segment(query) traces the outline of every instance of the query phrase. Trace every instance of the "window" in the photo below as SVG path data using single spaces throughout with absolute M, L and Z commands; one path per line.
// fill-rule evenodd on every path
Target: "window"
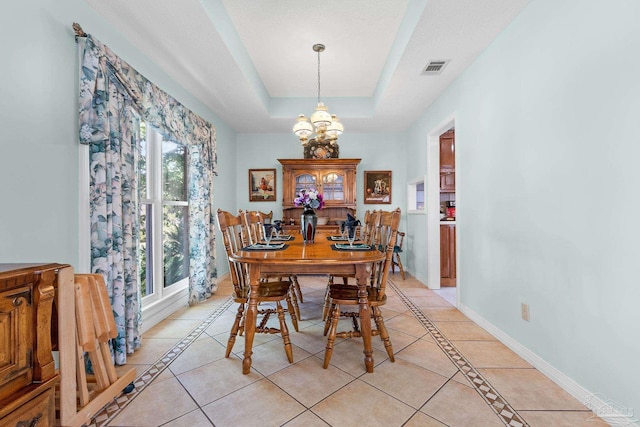
M 419 214 L 426 214 L 425 191 L 426 181 L 426 177 L 425 176 L 409 181 L 407 187 L 407 191 L 408 213 Z
M 189 265 L 187 184 L 187 151 L 185 146 L 163 138 L 158 132 L 148 126 L 143 125 L 141 131 L 139 176 L 140 192 L 140 280 L 144 305 L 160 300 L 180 289 L 184 288 L 188 285 Z

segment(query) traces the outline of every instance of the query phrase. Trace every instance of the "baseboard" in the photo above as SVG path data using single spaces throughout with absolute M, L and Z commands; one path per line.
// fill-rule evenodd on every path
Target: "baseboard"
M 465 305 L 459 304 L 458 309 L 478 325 L 484 329 L 550 379 L 556 384 L 590 409 L 603 420 L 613 426 L 640 427 L 638 419 L 634 418 L 633 409 L 628 409 L 598 393 L 593 393 L 586 389 L 523 345 Z

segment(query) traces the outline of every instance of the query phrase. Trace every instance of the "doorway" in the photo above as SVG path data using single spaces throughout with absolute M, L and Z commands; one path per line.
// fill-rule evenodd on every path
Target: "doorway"
M 449 191 L 441 198 L 440 137 L 447 132 L 455 129 L 455 116 L 452 115 L 433 129 L 428 135 L 427 182 L 427 264 L 428 268 L 427 275 L 428 288 L 433 289 L 441 289 L 441 286 L 452 285 L 451 281 L 443 284 L 441 273 L 443 269 L 441 253 L 441 225 L 446 225 L 447 227 L 456 226 L 455 230 L 446 236 L 450 239 L 449 245 L 454 245 L 456 249 L 454 257 L 455 265 L 459 265 L 460 258 L 457 243 L 459 239 L 459 234 L 456 223 L 459 216 L 459 211 L 447 212 L 446 207 L 455 209 L 460 199 L 460 186 L 455 186 L 455 193 Z M 460 282 L 459 274 L 456 267 L 454 286 L 449 286 L 448 289 L 455 290 L 455 296 L 456 305 L 459 300 Z M 442 176 L 442 179 L 448 179 L 448 184 L 451 185 L 451 179 L 455 180 L 455 175 Z M 444 203 L 444 218 L 446 222 L 441 221 L 441 203 Z M 446 220 L 448 214 L 453 214 L 454 220 Z M 454 165 L 460 166 L 456 157 Z M 448 172 L 456 172 L 452 171 L 450 167 Z

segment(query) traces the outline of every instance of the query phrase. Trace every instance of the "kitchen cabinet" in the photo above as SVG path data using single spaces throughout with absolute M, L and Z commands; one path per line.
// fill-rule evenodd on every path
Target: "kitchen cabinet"
M 326 217 L 329 225 L 335 227 L 335 220 L 346 218 L 347 212 L 355 216 L 356 202 L 356 171 L 361 159 L 347 159 L 332 158 L 328 159 L 277 159 L 282 164 L 283 174 L 283 218 L 285 225 L 299 224 L 303 208 L 295 206 L 293 201 L 302 189 L 316 188 L 322 194 L 325 205 L 323 209 L 316 210 L 318 217 Z
M 54 404 L 55 388 L 59 376 L 54 363 L 52 352 L 52 326 L 52 322 L 54 297 L 59 271 L 66 269 L 72 270 L 71 266 L 58 264 L 0 264 L 0 341 L 1 345 L 0 358 L 0 425 L 23 426 L 52 426 L 55 421 L 55 408 Z
M 440 191 L 446 193 L 455 193 L 455 171 L 440 171 Z
M 440 170 L 455 170 L 455 130 L 450 130 L 440 135 Z
M 455 224 L 440 224 L 440 255 L 441 277 L 441 286 L 446 287 L 451 287 L 456 286 L 456 228 Z
M 450 130 L 440 136 L 440 192 L 451 193 L 455 192 L 455 130 Z

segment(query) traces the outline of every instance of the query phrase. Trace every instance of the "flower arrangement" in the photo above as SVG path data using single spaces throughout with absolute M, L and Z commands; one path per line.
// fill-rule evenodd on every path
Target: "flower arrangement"
M 303 207 L 306 209 L 321 209 L 324 205 L 323 196 L 314 187 L 309 189 L 304 189 L 299 192 L 298 197 L 294 198 L 294 205 L 298 207 Z

